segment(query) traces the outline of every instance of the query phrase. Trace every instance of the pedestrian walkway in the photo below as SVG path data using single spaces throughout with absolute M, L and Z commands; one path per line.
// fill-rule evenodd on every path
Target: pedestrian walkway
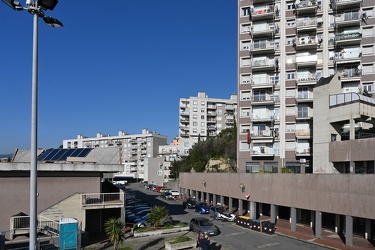
M 368 240 L 360 237 L 353 237 L 353 246 L 349 246 L 345 245 L 345 239 L 340 238 L 338 234 L 332 231 L 326 230 L 322 230 L 322 238 L 315 238 L 314 232 L 312 228 L 304 225 L 297 224 L 295 232 L 291 231 L 291 226 L 288 220 L 281 220 L 279 219 L 276 224 L 276 229 L 275 233 L 284 236 L 290 237 L 292 238 L 310 242 L 316 244 L 323 245 L 329 247 L 333 249 L 348 250 L 362 250 L 375 249 L 375 245 L 371 244 Z

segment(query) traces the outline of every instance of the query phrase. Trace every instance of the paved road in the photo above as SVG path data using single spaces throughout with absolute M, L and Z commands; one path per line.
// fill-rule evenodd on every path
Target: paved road
M 235 223 L 213 220 L 214 224 L 220 228 L 221 234 L 217 236 L 211 237 L 211 250 L 225 250 L 258 249 L 286 250 L 295 249 L 315 249 L 319 250 L 328 249 L 310 243 L 276 235 L 270 235 L 254 231 L 235 225 Z M 146 189 L 135 183 L 127 185 L 127 189 L 134 191 L 136 196 L 152 205 L 164 205 L 169 211 L 174 220 L 188 223 L 193 216 L 202 216 L 192 210 L 185 209 L 182 205 L 181 201 L 172 201 L 161 199 L 158 193 Z M 157 249 L 164 249 L 164 241 L 169 237 L 174 239 L 175 235 L 164 236 L 138 239 L 128 239 L 126 245 L 133 247 L 134 250 Z M 189 232 L 190 235 L 195 233 Z M 202 215 L 208 217 L 210 215 Z

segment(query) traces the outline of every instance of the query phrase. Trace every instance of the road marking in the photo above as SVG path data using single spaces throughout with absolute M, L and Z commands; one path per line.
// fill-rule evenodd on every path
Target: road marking
M 244 234 L 247 232 L 237 232 L 235 233 L 227 234 L 224 236 L 232 236 Z
M 256 248 L 262 249 L 263 248 L 271 247 L 274 246 L 282 244 L 278 242 L 273 242 L 275 243 L 270 243 L 256 246 Z

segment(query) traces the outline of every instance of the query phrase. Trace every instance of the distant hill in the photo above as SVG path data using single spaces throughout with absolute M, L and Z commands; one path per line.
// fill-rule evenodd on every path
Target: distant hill
M 9 157 L 10 158 L 14 155 L 12 154 L 0 154 L 0 158 L 8 158 Z

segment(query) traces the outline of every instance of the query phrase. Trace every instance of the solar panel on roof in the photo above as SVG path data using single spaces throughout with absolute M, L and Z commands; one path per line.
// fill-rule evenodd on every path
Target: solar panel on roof
M 49 160 L 56 161 L 67 151 L 63 149 L 60 149 L 53 157 L 53 158 Z
M 86 157 L 89 153 L 89 151 L 90 153 L 92 149 L 90 148 L 84 148 L 80 153 L 78 156 L 79 157 Z
M 42 160 L 48 161 L 52 160 L 55 155 L 61 150 L 59 149 L 53 149 L 51 153 Z
M 45 150 L 38 158 L 38 162 L 39 161 L 45 160 L 43 159 L 48 156 L 53 150 L 54 149 L 49 149 Z

